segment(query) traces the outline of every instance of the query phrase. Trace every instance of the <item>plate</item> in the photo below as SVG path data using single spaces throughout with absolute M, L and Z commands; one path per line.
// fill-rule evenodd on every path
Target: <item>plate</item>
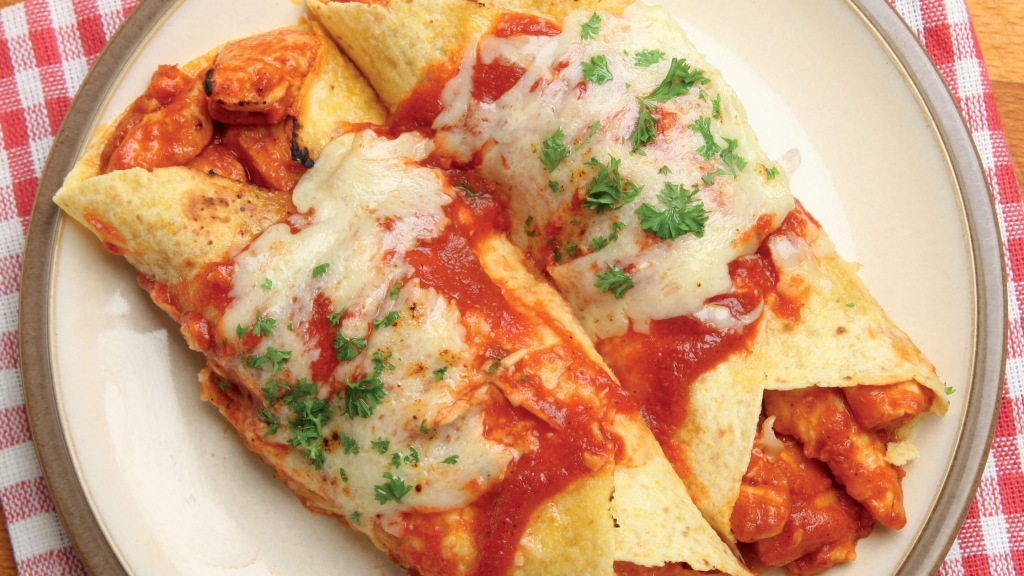
M 93 574 L 217 575 L 345 573 L 354 575 L 403 573 L 364 539 L 329 518 L 313 516 L 239 440 L 214 407 L 199 400 L 196 374 L 204 363 L 201 355 L 188 350 L 175 324 L 151 303 L 126 262 L 105 252 L 84 228 L 62 216 L 50 200 L 95 127 L 114 119 L 145 87 L 158 64 L 185 62 L 225 41 L 299 21 L 305 12 L 301 3 L 284 0 L 145 0 L 124 24 L 88 76 L 63 125 L 43 176 L 27 242 L 21 324 L 24 381 L 36 445 L 58 509 L 80 554 Z M 914 438 L 924 457 L 910 465 L 904 483 L 909 524 L 902 532 L 879 528 L 858 546 L 860 561 L 831 570 L 830 574 L 934 574 L 959 528 L 984 464 L 998 408 L 1005 356 L 1006 300 L 995 214 L 977 154 L 951 96 L 922 48 L 884 0 L 804 0 L 688 2 L 661 0 L 740 94 L 765 149 L 773 158 L 798 150 L 801 166 L 792 180 L 793 190 L 830 233 L 843 257 L 863 263 L 862 277 L 893 319 L 910 334 L 956 392 L 946 418 L 926 418 Z

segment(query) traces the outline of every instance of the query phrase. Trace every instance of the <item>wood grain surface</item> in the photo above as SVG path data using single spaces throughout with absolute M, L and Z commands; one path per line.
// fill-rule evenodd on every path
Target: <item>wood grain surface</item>
M 966 0 L 971 13 L 984 57 L 988 65 L 996 98 L 1014 158 L 1024 160 L 1024 0 Z M 0 576 L 17 576 L 10 546 L 6 525 L 0 519 Z M 0 6 L 12 4 L 19 0 L 0 0 Z M 1020 177 L 1022 164 L 1018 160 L 1015 164 Z

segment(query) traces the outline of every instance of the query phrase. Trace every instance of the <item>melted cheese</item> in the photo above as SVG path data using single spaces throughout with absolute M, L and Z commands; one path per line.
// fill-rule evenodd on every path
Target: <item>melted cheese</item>
M 580 40 L 579 29 L 591 13 L 572 12 L 563 23 L 563 33 L 555 37 L 517 36 L 505 40 L 489 34 L 467 45 L 458 74 L 444 87 L 442 98 L 445 108 L 434 123 L 439 148 L 465 163 L 486 148 L 481 169 L 484 175 L 516 192 L 510 207 L 513 223 L 534 217 L 534 230 L 547 230 L 549 225 L 562 228 L 554 237 L 556 246 L 578 243 L 581 256 L 547 270 L 590 334 L 598 339 L 621 334 L 630 327 L 645 332 L 650 321 L 697 313 L 709 298 L 732 290 L 728 263 L 755 250 L 762 238 L 748 232 L 767 214 L 774 230 L 794 205 L 784 176 L 768 179 L 766 173 L 769 163 L 746 120 L 745 113 L 734 93 L 664 11 L 637 3 L 619 17 L 603 13 L 599 36 L 593 41 Z M 644 203 L 665 209 L 657 197 L 667 182 L 700 188 L 699 196 L 710 213 L 703 237 L 687 234 L 666 242 L 642 231 L 634 211 Z M 666 77 L 672 57 L 684 59 L 692 68 L 703 70 L 710 83 L 661 105 L 660 133 L 641 155 L 632 153 L 630 138 L 640 113 L 637 98 L 651 93 Z M 589 208 L 573 209 L 573 196 L 581 197 L 597 169 L 584 164 L 593 157 L 607 165 L 611 156 L 622 160 L 621 176 L 643 187 L 637 199 L 622 208 L 599 214 Z M 713 116 L 713 100 L 720 96 L 720 117 L 711 121 L 711 130 L 720 146 L 726 137 L 738 141 L 737 153 L 749 163 L 736 177 L 719 174 L 709 186 L 701 178 L 727 167 L 718 156 L 706 161 L 697 151 L 704 143 L 702 136 L 688 127 L 699 118 Z M 492 104 L 472 99 L 473 68 L 478 58 L 483 62 L 517 63 L 526 71 L 516 85 Z M 635 284 L 620 300 L 595 288 L 596 275 L 611 265 L 626 267 Z M 560 129 L 573 153 L 549 174 L 538 157 L 543 141 Z M 614 79 L 602 85 L 584 81 L 582 63 L 603 55 Z M 539 258 L 549 238 L 541 234 L 529 235 L 523 226 L 514 226 L 513 241 Z M 616 241 L 596 253 L 589 247 L 592 239 L 611 234 L 616 221 L 627 225 Z M 661 49 L 666 56 L 654 66 L 639 68 L 634 60 L 637 51 Z M 592 139 L 586 139 L 595 121 L 601 125 Z M 551 192 L 549 180 L 557 182 L 563 193 Z
M 437 236 L 448 222 L 443 210 L 454 194 L 439 172 L 416 165 L 431 152 L 430 142 L 412 133 L 390 141 L 367 132 L 345 137 L 327 146 L 317 164 L 296 187 L 293 200 L 301 215 L 267 230 L 235 259 L 232 299 L 221 324 L 221 333 L 235 339 L 235 325 L 252 326 L 258 312 L 276 320 L 276 329 L 252 351 L 239 352 L 231 367 L 240 382 L 260 397 L 259 387 L 272 380 L 290 383 L 310 376 L 320 353 L 319 343 L 308 338 L 306 327 L 315 320 L 317 298 L 328 298 L 333 311 L 349 310 L 337 328 L 348 338 L 366 338 L 366 346 L 355 359 L 339 364 L 328 382 L 318 382 L 318 397 L 329 401 L 333 413 L 323 426 L 323 438 L 330 438 L 321 470 L 314 469 L 303 449 L 289 448 L 285 477 L 333 502 L 335 513 L 347 517 L 357 511 L 364 519 L 379 514 L 382 522 L 396 519 L 395 513 L 411 509 L 440 510 L 465 506 L 499 477 L 512 458 L 511 449 L 484 439 L 480 405 L 487 399 L 487 383 L 480 379 L 475 365 L 479 352 L 468 342 L 463 320 L 456 305 L 409 276 L 405 254 L 420 242 Z M 387 396 L 368 419 L 341 414 L 346 384 L 374 372 L 373 353 L 389 358 L 380 378 Z M 374 496 L 374 486 L 385 484 L 384 472 L 390 472 L 414 488 L 400 502 L 379 503 Z M 283 369 L 275 373 L 268 365 L 254 370 L 244 365 L 245 356 L 264 353 L 269 347 L 293 352 Z M 282 425 L 270 439 L 286 447 L 293 436 L 288 421 L 297 417 L 283 400 L 268 408 Z M 338 439 L 343 434 L 357 442 L 360 454 L 346 454 Z M 391 326 L 372 328 L 372 322 L 396 311 L 399 319 Z M 378 438 L 391 443 L 383 454 L 370 446 Z M 330 264 L 323 276 L 313 277 L 314 268 Z M 458 455 L 458 464 L 443 463 L 446 458 Z M 433 371 L 448 367 L 440 380 Z M 262 287 L 267 278 L 273 282 L 269 290 Z M 372 523 L 363 520 L 359 526 L 367 530 Z M 400 466 L 391 462 L 398 453 Z M 424 435 L 421 422 L 431 431 Z

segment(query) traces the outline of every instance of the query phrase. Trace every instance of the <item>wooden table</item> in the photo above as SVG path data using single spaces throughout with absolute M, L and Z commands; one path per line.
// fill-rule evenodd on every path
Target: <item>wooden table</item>
M 984 56 L 988 64 L 998 106 L 1002 116 L 1014 158 L 1024 158 L 1024 2 L 1013 0 L 966 0 L 975 24 Z M 0 520 L 0 576 L 15 576 L 14 564 L 5 524 Z M 17 0 L 0 0 L 0 6 L 12 3 Z M 1017 162 L 1018 176 L 1022 175 L 1021 163 Z

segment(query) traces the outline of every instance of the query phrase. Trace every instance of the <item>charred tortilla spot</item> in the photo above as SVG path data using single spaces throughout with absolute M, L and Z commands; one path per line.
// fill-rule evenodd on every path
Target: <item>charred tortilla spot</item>
M 839 326 L 836 330 L 836 334 L 838 335 L 842 335 L 846 333 L 847 329 L 843 326 Z
M 214 88 L 213 79 L 214 71 L 213 67 L 207 71 L 203 83 L 203 88 L 205 93 L 208 97 L 211 96 Z

